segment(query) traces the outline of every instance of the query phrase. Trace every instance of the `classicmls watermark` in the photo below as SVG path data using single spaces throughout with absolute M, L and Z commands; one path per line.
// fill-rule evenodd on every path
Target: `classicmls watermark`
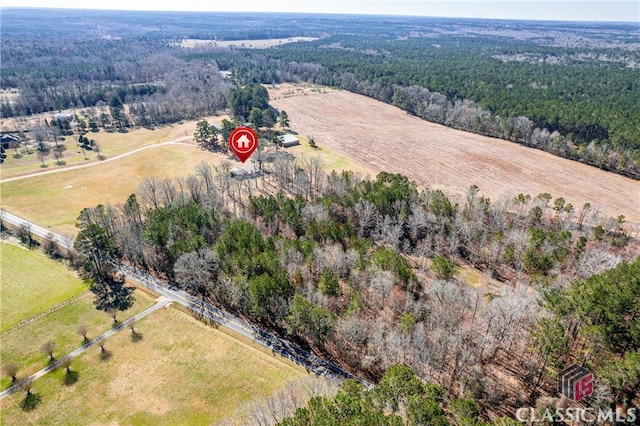
M 590 396 L 593 392 L 593 374 L 585 368 L 577 365 L 572 365 L 559 373 L 557 382 L 558 386 L 558 392 L 562 395 L 576 402 Z
M 611 409 L 571 407 L 573 408 L 562 408 L 538 410 L 532 407 L 521 407 L 516 412 L 516 419 L 521 422 L 529 424 L 537 423 L 578 422 L 590 424 L 608 424 L 612 423 L 619 424 L 626 424 L 635 425 L 640 413 L 637 408 L 630 408 L 622 412 Z
M 539 423 L 578 422 L 585 424 L 635 424 L 639 419 L 640 411 L 636 408 L 630 408 L 623 412 L 610 409 L 586 407 L 551 408 L 538 409 L 531 407 L 521 407 L 516 412 L 516 419 L 521 422 L 529 424 Z M 577 365 L 573 365 L 566 368 L 559 373 L 557 382 L 558 392 L 561 396 L 574 402 L 578 402 L 590 397 L 594 391 L 594 375 L 586 368 Z

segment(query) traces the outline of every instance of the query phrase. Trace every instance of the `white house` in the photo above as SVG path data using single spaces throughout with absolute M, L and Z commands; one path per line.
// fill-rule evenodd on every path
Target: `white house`
M 278 141 L 282 147 L 288 148 L 293 146 L 300 145 L 300 141 L 299 140 L 295 135 L 291 134 L 284 134 L 286 135 L 278 136 Z

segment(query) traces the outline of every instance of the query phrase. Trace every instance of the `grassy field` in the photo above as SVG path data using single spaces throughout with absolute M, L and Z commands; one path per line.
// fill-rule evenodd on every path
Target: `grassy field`
M 123 203 L 130 194 L 134 192 L 144 177 L 173 178 L 191 174 L 197 165 L 203 162 L 220 162 L 225 156 L 204 151 L 193 145 L 167 145 L 160 147 L 138 152 L 115 161 L 84 169 L 73 170 L 9 182 L 0 183 L 3 205 L 8 211 L 31 220 L 56 232 L 74 235 L 77 231 L 74 224 L 82 208 L 109 203 Z
M 237 407 L 250 400 L 267 396 L 291 381 L 296 381 L 308 376 L 302 370 L 242 343 L 219 330 L 204 325 L 177 309 L 167 308 L 152 314 L 141 321 L 137 327 L 143 338 L 134 344 L 126 330 L 109 339 L 106 345 L 112 356 L 108 361 L 99 361 L 99 348 L 93 348 L 73 362 L 72 369 L 80 374 L 78 382 L 68 387 L 62 384 L 63 371 L 56 371 L 36 381 L 33 390 L 42 397 L 40 405 L 32 412 L 24 412 L 18 406 L 24 396 L 20 392 L 0 401 L 4 425 L 45 424 L 173 424 L 210 424 L 233 414 Z
M 65 171 L 47 175 L 36 176 L 14 181 L 0 183 L 3 206 L 9 211 L 22 217 L 29 219 L 58 233 L 73 235 L 77 232 L 75 225 L 78 215 L 83 208 L 108 203 L 116 204 L 123 203 L 130 194 L 134 192 L 144 178 L 154 176 L 160 178 L 173 178 L 192 174 L 199 163 L 206 162 L 216 164 L 229 159 L 224 155 L 203 151 L 194 145 L 172 144 L 144 150 L 108 163 L 98 164 L 93 167 Z M 314 148 L 310 147 L 306 138 L 300 137 L 302 145 L 287 150 L 298 157 L 320 157 L 327 171 L 351 169 L 364 175 L 369 174 L 367 168 L 350 162 L 347 158 L 325 147 Z
M 48 341 L 54 341 L 56 345 L 55 356 L 68 353 L 82 345 L 82 338 L 77 330 L 80 325 L 86 325 L 88 330 L 88 337 L 92 338 L 110 329 L 113 325 L 112 318 L 104 312 L 96 310 L 93 304 L 93 293 L 87 292 L 78 299 L 21 327 L 8 330 L 0 334 L 1 347 L 0 356 L 3 364 L 10 363 L 17 363 L 20 367 L 19 377 L 25 377 L 44 367 L 47 363 L 47 355 L 41 352 L 42 345 Z M 124 320 L 140 312 L 153 304 L 154 298 L 147 293 L 137 290 L 135 294 L 136 301 L 130 310 L 118 314 L 118 320 Z M 0 383 L 2 389 L 7 388 L 11 381 L 3 374 Z M 63 267 L 52 267 L 51 272 Z
M 95 139 L 100 147 L 101 155 L 107 159 L 141 148 L 192 136 L 195 130 L 196 121 L 189 121 L 179 124 L 161 126 L 154 129 L 138 128 L 127 133 L 113 132 L 109 133 L 104 131 L 85 135 L 90 139 Z M 44 160 L 47 167 L 43 168 L 40 160 L 33 149 L 30 154 L 25 154 L 18 158 L 14 157 L 15 151 L 11 149 L 7 151 L 7 158 L 2 165 L 1 173 L 3 179 L 26 174 L 48 170 L 63 169 L 68 167 L 93 163 L 100 161 L 94 151 L 86 151 L 87 160 L 77 145 L 74 136 L 65 136 L 66 140 L 59 143 L 67 148 L 60 160 L 64 165 L 57 165 L 54 156 L 50 155 Z M 209 122 L 218 123 L 227 116 L 215 116 L 207 118 Z
M 363 164 L 358 163 L 339 153 L 325 146 L 320 146 L 312 147 L 309 143 L 309 138 L 301 135 L 297 135 L 301 142 L 301 146 L 296 146 L 286 149 L 300 159 L 305 158 L 312 158 L 317 157 L 321 159 L 323 168 L 328 174 L 332 171 L 338 171 L 349 170 L 355 173 L 359 173 L 365 176 L 375 176 L 376 172 Z M 309 137 L 314 138 L 311 135 Z
M 5 242 L 0 242 L 0 333 L 13 327 L 24 320 L 45 312 L 57 304 L 76 297 L 87 290 L 87 286 L 77 277 L 76 273 L 49 258 L 40 251 L 30 250 Z
M 71 386 L 62 385 L 64 370 L 53 371 L 34 382 L 34 390 L 42 399 L 35 411 L 24 412 L 19 406 L 24 394 L 19 392 L 0 401 L 3 425 L 48 424 L 209 424 L 235 414 L 238 407 L 252 400 L 264 398 L 291 381 L 297 381 L 308 376 L 302 368 L 293 365 L 287 360 L 275 356 L 263 347 L 257 348 L 234 337 L 233 333 L 206 326 L 180 310 L 169 307 L 149 315 L 135 326 L 143 338 L 134 343 L 127 328 L 108 339 L 105 345 L 111 356 L 108 360 L 100 360 L 100 348 L 95 347 L 73 361 L 73 370 L 78 373 L 78 382 Z M 41 314 L 22 326 L 4 330 L 0 335 L 0 359 L 2 364 L 15 363 L 19 365 L 18 378 L 24 378 L 47 365 L 48 357 L 40 349 L 48 341 L 55 342 L 54 356 L 58 358 L 82 345 L 82 336 L 77 332 L 79 325 L 86 325 L 89 339 L 95 337 L 113 327 L 112 317 L 94 308 L 93 296 L 76 277 L 61 264 L 51 261 L 39 252 L 27 250 L 2 242 L 2 324 L 6 325 L 5 312 L 13 318 L 13 323 Z M 153 305 L 156 296 L 136 289 L 134 307 L 117 315 L 121 322 Z M 48 283 L 55 282 L 57 291 L 66 273 L 70 275 L 72 293 L 43 292 Z M 11 380 L 2 373 L 0 389 L 8 388 Z M 80 293 L 70 304 L 50 308 Z M 20 313 L 12 311 L 26 306 L 33 310 Z

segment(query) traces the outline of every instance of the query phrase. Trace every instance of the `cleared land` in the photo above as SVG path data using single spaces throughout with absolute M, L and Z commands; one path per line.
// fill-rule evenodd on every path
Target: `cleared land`
M 107 161 L 85 161 L 73 164 L 69 162 L 66 169 L 53 166 L 43 170 L 32 159 L 24 161 L 19 173 L 15 173 L 18 168 L 11 169 L 1 177 L 8 180 L 0 183 L 3 207 L 13 213 L 63 234 L 74 235 L 77 231 L 74 225 L 82 208 L 109 203 L 117 204 L 124 202 L 145 177 L 172 178 L 191 175 L 198 164 L 205 162 L 216 165 L 228 160 L 235 168 L 242 165 L 227 155 L 202 150 L 192 142 L 166 143 L 167 139 L 185 137 L 183 133 L 192 134 L 195 129 L 195 122 L 175 128 L 169 127 L 154 131 L 141 129 L 125 134 L 113 133 L 108 135 L 114 139 L 104 144 L 103 152 L 110 152 Z M 348 169 L 364 174 L 373 174 L 368 169 L 354 162 L 345 155 L 336 152 L 326 147 L 312 148 L 304 136 L 300 135 L 301 145 L 286 149 L 299 158 L 320 157 L 327 171 Z M 10 180 L 21 175 L 25 178 L 18 180 Z M 113 155 L 122 155 L 118 159 Z
M 150 147 L 158 144 L 193 136 L 196 126 L 196 121 L 190 121 L 179 124 L 160 126 L 152 130 L 144 128 L 138 128 L 125 133 L 100 131 L 96 133 L 88 132 L 87 138 L 96 140 L 100 147 L 101 155 L 108 159 L 145 147 Z M 66 136 L 64 141 L 59 143 L 67 148 L 62 154 L 61 161 L 64 165 L 57 165 L 52 153 L 44 160 L 47 167 L 43 168 L 41 162 L 33 147 L 26 151 L 22 145 L 18 150 L 21 158 L 14 158 L 15 150 L 10 148 L 7 152 L 7 158 L 0 168 L 0 179 L 6 179 L 17 176 L 38 172 L 63 169 L 76 166 L 100 162 L 95 151 L 86 151 L 86 161 L 73 136 Z M 221 115 L 206 118 L 213 123 L 218 123 L 229 116 Z M 0 120 L 0 129 L 10 128 L 11 119 Z M 40 119 L 51 119 L 51 114 L 40 114 Z M 38 121 L 32 118 L 33 122 Z M 53 149 L 54 144 L 50 143 Z
M 144 177 L 173 178 L 191 174 L 196 166 L 203 162 L 219 163 L 228 157 L 204 151 L 195 145 L 166 145 L 138 152 L 115 161 L 84 169 L 71 170 L 48 175 L 36 176 L 21 180 L 1 183 L 2 205 L 9 211 L 60 233 L 74 235 L 77 231 L 74 224 L 82 208 L 109 203 L 117 204 L 124 202 L 129 194 L 134 192 Z
M 329 173 L 334 170 L 337 171 L 349 170 L 362 175 L 372 175 L 373 171 L 367 167 L 355 162 L 345 155 L 337 152 L 326 147 L 319 147 L 313 148 L 309 143 L 309 138 L 298 134 L 301 145 L 295 146 L 283 149 L 294 155 L 298 160 L 303 161 L 304 159 L 319 158 L 321 161 L 321 165 L 324 170 Z
M 191 39 L 186 39 L 177 44 L 181 47 L 187 48 L 206 47 L 231 47 L 242 48 L 263 49 L 289 43 L 304 41 L 313 41 L 318 40 L 317 38 L 307 37 L 291 37 L 289 38 L 268 39 L 252 40 L 235 40 L 223 41 L 213 40 Z
M 79 279 L 75 273 L 49 258 L 39 251 L 33 251 L 5 242 L 0 242 L 0 332 L 10 329 L 22 321 L 43 313 L 56 305 L 74 298 L 87 290 L 87 286 Z
M 474 183 L 485 194 L 495 200 L 503 196 L 513 197 L 519 193 L 534 195 L 545 192 L 551 193 L 554 197 L 563 197 L 578 210 L 586 202 L 600 207 L 605 217 L 623 214 L 628 221 L 640 223 L 640 182 L 510 142 L 460 131 L 424 121 L 397 108 L 372 99 L 345 91 L 292 91 L 289 85 L 271 91 L 272 105 L 288 113 L 291 127 L 303 135 L 311 136 L 320 148 L 328 148 L 348 157 L 375 172 L 386 171 L 405 174 L 423 186 L 440 189 L 451 195 L 463 195 Z
M 93 303 L 94 297 L 92 293 L 86 292 L 72 303 L 54 310 L 34 320 L 23 326 L 4 331 L 0 336 L 1 346 L 0 354 L 3 363 L 17 363 L 20 367 L 18 377 L 24 378 L 46 366 L 48 358 L 41 350 L 42 345 L 49 341 L 55 341 L 54 356 L 58 357 L 64 354 L 68 353 L 82 345 L 82 338 L 77 330 L 80 325 L 87 325 L 88 338 L 93 338 L 113 327 L 113 320 L 107 313 L 97 310 Z M 154 303 L 154 297 L 142 291 L 136 290 L 135 295 L 136 301 L 128 311 L 118 313 L 118 320 L 125 320 L 142 311 Z M 0 384 L 3 390 L 9 386 L 10 381 L 3 373 Z M 53 303 L 46 310 L 54 307 Z
M 264 398 L 291 381 L 296 381 L 308 376 L 302 369 L 262 348 L 258 349 L 219 329 L 206 326 L 178 309 L 166 307 L 137 323 L 136 328 L 143 338 L 134 343 L 127 329 L 107 339 L 105 344 L 112 357 L 101 362 L 99 347 L 94 347 L 72 362 L 72 370 L 78 373 L 78 382 L 70 387 L 62 385 L 63 369 L 48 374 L 34 382 L 34 391 L 41 396 L 41 403 L 34 411 L 25 412 L 18 408 L 24 393 L 18 392 L 0 401 L 3 424 L 209 424 L 233 414 L 238 407 L 252 400 Z M 58 300 L 41 301 L 38 305 L 41 315 L 25 325 L 5 330 L 0 334 L 0 358 L 3 364 L 16 362 L 19 366 L 18 378 L 27 377 L 47 364 L 47 356 L 39 349 L 49 340 L 56 342 L 54 354 L 57 358 L 79 347 L 83 339 L 77 331 L 79 325 L 86 325 L 89 339 L 95 337 L 113 327 L 112 317 L 94 308 L 92 294 L 86 291 L 71 303 L 48 312 Z M 51 283 L 68 271 L 59 263 L 46 264 L 38 263 L 41 252 L 25 251 L 17 255 L 30 261 L 29 268 L 19 268 L 9 276 L 2 276 L 3 314 L 8 296 L 14 297 L 19 284 L 31 285 L 28 290 L 33 294 L 46 294 L 46 283 L 39 286 L 28 284 L 29 278 L 48 274 Z M 144 291 L 136 290 L 134 307 L 118 314 L 118 320 L 123 321 L 153 305 L 155 297 Z M 2 374 L 0 389 L 9 388 L 10 380 Z M 24 250 L 3 242 L 3 274 L 5 258 L 5 247 Z M 16 321 L 29 318 L 32 313 L 23 313 Z
M 113 357 L 104 363 L 99 360 L 99 348 L 92 349 L 74 361 L 71 368 L 79 373 L 79 381 L 71 387 L 62 386 L 63 371 L 54 372 L 34 382 L 34 391 L 42 396 L 41 404 L 33 411 L 25 413 L 18 406 L 24 395 L 20 393 L 9 396 L 0 403 L 5 424 L 210 424 L 233 414 L 236 408 L 249 400 L 266 397 L 290 381 L 296 381 L 308 376 L 300 369 L 242 343 L 222 332 L 204 325 L 182 312 L 169 308 L 157 312 L 142 320 L 137 327 L 143 338 L 134 344 L 126 330 L 107 340 L 106 344 Z

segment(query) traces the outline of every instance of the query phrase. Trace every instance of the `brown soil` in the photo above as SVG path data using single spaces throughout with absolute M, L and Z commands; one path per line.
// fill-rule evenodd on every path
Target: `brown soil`
M 291 85 L 271 89 L 272 105 L 288 113 L 291 128 L 303 135 L 313 137 L 319 148 L 326 147 L 351 158 L 355 162 L 376 172 L 385 171 L 405 174 L 422 186 L 441 190 L 450 195 L 463 195 L 471 185 L 477 185 L 482 193 L 495 200 L 503 196 L 513 197 L 519 193 L 529 194 L 533 197 L 539 193 L 548 192 L 554 197 L 563 197 L 579 211 L 586 201 L 600 208 L 604 217 L 612 217 L 623 214 L 629 222 L 640 223 L 640 182 L 592 167 L 507 141 L 452 129 L 425 121 L 410 115 L 399 109 L 367 97 L 345 91 L 311 88 L 302 89 Z

